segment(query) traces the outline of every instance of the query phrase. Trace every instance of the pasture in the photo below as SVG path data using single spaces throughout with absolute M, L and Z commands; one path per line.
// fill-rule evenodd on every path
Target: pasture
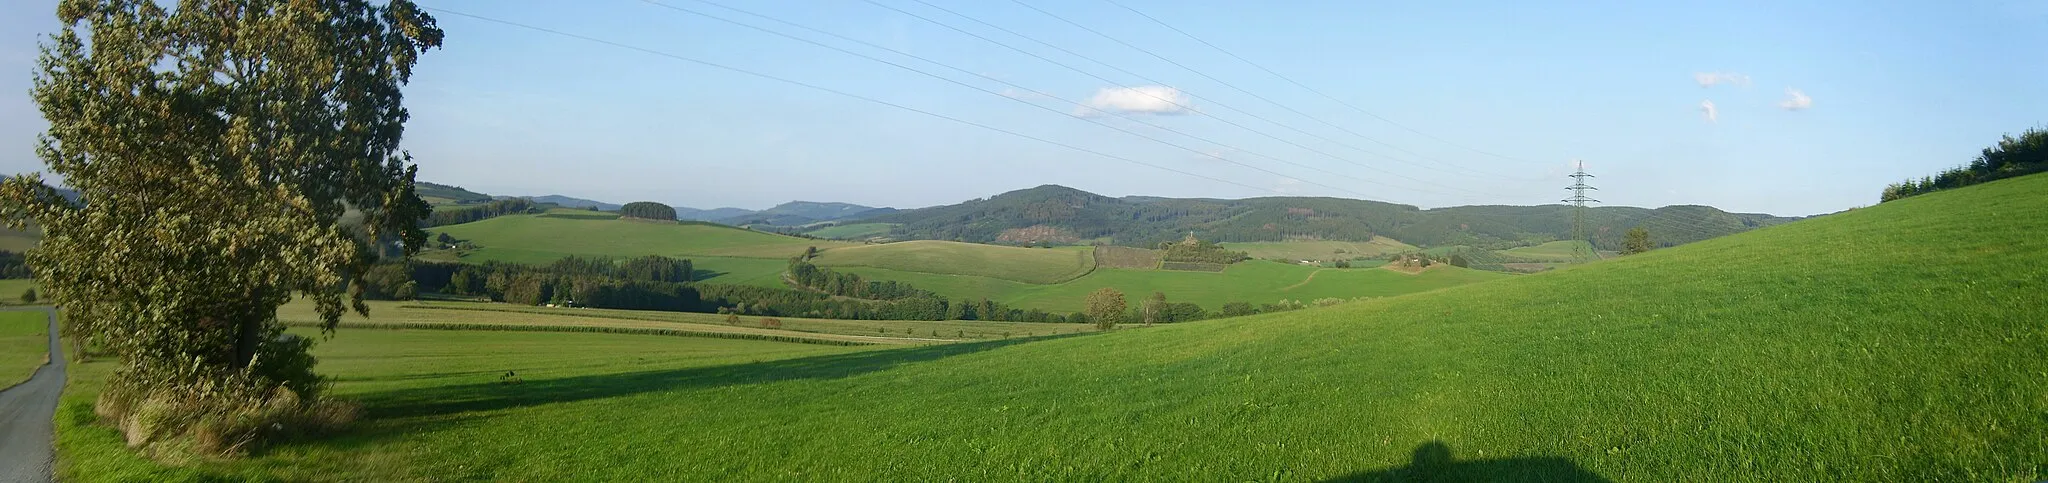
M 430 232 L 447 233 L 459 239 L 476 241 L 481 247 L 462 259 L 468 261 L 494 260 L 521 263 L 546 263 L 569 255 L 625 257 L 655 255 L 694 259 L 700 256 L 719 256 L 784 260 L 799 255 L 808 247 L 860 246 L 852 243 L 806 239 L 704 223 L 666 223 L 618 219 L 617 214 L 579 210 L 557 209 L 544 214 L 502 216 L 469 223 L 431 228 Z
M 372 311 L 368 318 L 351 313 L 342 318 L 342 324 L 385 324 L 470 326 L 497 325 L 512 327 L 600 327 L 634 329 L 658 329 L 716 334 L 744 334 L 881 344 L 928 344 L 965 340 L 1069 334 L 1094 330 L 1091 325 L 1014 322 L 958 321 L 848 320 L 774 317 L 779 327 L 764 327 L 762 316 L 741 316 L 739 325 L 730 324 L 722 314 L 580 308 L 555 308 L 481 302 L 416 301 L 407 302 L 367 301 Z M 312 304 L 301 299 L 279 309 L 279 320 L 293 324 L 311 324 L 319 320 Z
M 1586 242 L 1573 240 L 1554 241 L 1532 246 L 1513 248 L 1499 251 L 1501 253 L 1523 259 L 1554 262 L 1573 262 L 1590 256 L 1589 248 Z
M 1287 480 L 1470 479 L 1702 481 L 2037 481 L 2048 475 L 2048 326 L 2039 323 L 2048 304 L 2048 278 L 2029 268 L 2048 263 L 2048 176 L 2037 175 L 1931 194 L 1638 255 L 1537 274 L 1317 309 L 1033 340 L 1010 340 L 885 349 L 622 335 L 345 330 L 316 348 L 339 393 L 363 401 L 371 417 L 347 435 L 287 444 L 245 459 L 166 468 L 132 457 L 113 429 L 91 425 L 91 397 L 106 363 L 79 365 L 60 412 L 60 476 L 68 480 L 275 479 L 635 480 L 653 478 L 856 480 Z M 498 374 L 516 368 L 526 381 L 501 385 Z
M 806 232 L 807 235 L 830 239 L 857 240 L 886 235 L 897 224 L 887 223 L 855 223 L 828 226 Z
M 1235 242 L 1220 243 L 1226 249 L 1246 252 L 1251 258 L 1322 261 L 1347 260 L 1357 258 L 1379 258 L 1391 253 L 1415 251 L 1415 247 L 1390 238 L 1375 236 L 1370 242 L 1332 241 Z
M 31 288 L 37 288 L 40 293 L 39 285 L 32 279 L 0 279 L 0 304 L 13 305 L 23 304 L 22 296 Z M 44 294 L 38 293 L 38 297 L 43 297 Z
M 860 267 L 834 268 L 871 278 L 903 281 L 953 299 L 989 299 L 1020 308 L 1036 308 L 1058 313 L 1080 312 L 1087 293 L 1110 286 L 1126 293 L 1127 300 L 1134 301 L 1155 291 L 1164 292 L 1172 302 L 1193 302 L 1213 312 L 1228 302 L 1271 303 L 1285 299 L 1307 302 L 1320 298 L 1382 297 L 1437 289 L 1462 284 L 1509 278 L 1513 275 L 1449 267 L 1412 274 L 1373 268 L 1331 269 L 1255 260 L 1230 265 L 1220 272 L 1099 268 L 1085 276 L 1061 284 L 1039 285 L 983 277 L 916 273 Z
M 48 344 L 47 319 L 43 311 L 0 311 L 0 390 L 27 380 L 41 366 L 46 356 Z
M 1036 284 L 1056 284 L 1082 276 L 1095 268 L 1092 247 L 1028 248 L 943 241 L 908 241 L 892 243 L 827 249 L 812 261 L 817 265 L 835 268 L 849 266 L 873 267 L 901 271 L 937 274 L 969 275 Z

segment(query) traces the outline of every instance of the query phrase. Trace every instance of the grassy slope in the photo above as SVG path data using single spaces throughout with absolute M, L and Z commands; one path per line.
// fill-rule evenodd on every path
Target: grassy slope
M 830 226 L 807 232 L 808 235 L 824 238 L 845 239 L 854 239 L 872 237 L 886 234 L 896 225 L 889 223 L 856 223 Z
M 302 464 L 332 466 L 328 479 L 396 467 L 441 479 L 641 479 L 652 475 L 766 479 L 1283 480 L 1398 476 L 1416 456 L 1447 448 L 1442 470 L 1462 479 L 1590 476 L 1643 481 L 2041 480 L 2048 469 L 2048 279 L 2038 267 L 2048 262 L 2048 175 L 1937 193 L 1646 254 L 1508 280 L 1300 312 L 1202 322 L 1019 344 L 959 344 L 739 365 L 709 371 L 638 366 L 627 340 L 560 339 L 519 347 L 521 359 L 612 356 L 610 368 L 573 364 L 583 374 L 511 387 L 447 378 L 358 393 L 382 419 L 367 435 L 291 446 L 233 468 Z M 448 371 L 423 363 L 439 355 L 470 357 L 513 353 L 502 348 L 466 350 L 440 342 L 412 352 L 393 345 L 348 347 L 338 341 L 323 349 L 383 368 L 331 365 L 329 371 L 353 379 Z M 68 476 L 81 476 L 79 455 L 119 449 L 111 431 L 76 427 L 90 405 L 73 394 L 60 418 Z
M 39 245 L 41 233 L 39 228 L 30 228 L 26 230 L 17 230 L 0 226 L 0 250 L 10 251 L 20 253 Z
M 671 373 L 872 350 L 865 348 L 754 341 L 580 333 L 484 332 L 412 330 L 342 330 L 317 348 L 322 370 L 338 376 L 333 393 L 363 401 L 376 416 L 359 424 L 355 432 L 313 444 L 288 445 L 246 460 L 214 462 L 196 467 L 169 468 L 141 459 L 125 449 L 117 431 L 93 424 L 92 401 L 114 364 L 106 359 L 73 365 L 57 417 L 60 481 L 286 480 L 291 481 L 365 480 L 369 481 L 444 480 L 470 474 L 519 451 L 457 455 L 451 466 L 464 468 L 457 473 L 442 473 L 411 465 L 411 457 L 434 454 L 444 446 L 429 435 L 456 436 L 470 429 L 506 424 L 497 417 L 531 411 L 520 409 L 551 393 L 546 381 L 636 372 Z M 504 389 L 502 394 L 536 396 L 532 402 L 482 401 L 475 412 L 456 412 L 453 399 L 415 400 L 439 389 L 478 386 Z M 609 392 L 631 392 L 629 387 L 582 388 L 584 397 Z M 528 382 L 516 385 L 495 384 L 508 369 Z M 540 425 L 554 430 L 571 429 L 580 422 L 570 418 Z M 706 372 L 704 384 L 709 387 L 732 375 Z M 545 445 L 560 441 L 519 438 L 527 444 Z M 299 334 L 316 335 L 312 330 L 294 329 Z
M 1586 244 L 1580 241 L 1554 241 L 1533 246 L 1513 248 L 1501 251 L 1502 253 L 1524 258 L 1565 262 L 1577 260 Z
M 438 227 L 430 231 L 448 233 L 460 239 L 473 240 L 483 246 L 472 255 L 477 260 L 499 260 L 529 262 L 551 261 L 568 255 L 591 256 L 637 256 L 646 255 L 689 256 L 698 255 L 763 258 L 782 260 L 801 254 L 806 247 L 850 246 L 842 242 L 812 240 L 708 224 L 684 223 L 659 223 L 616 219 L 616 215 L 575 210 L 557 210 L 546 214 L 504 216 L 464 224 Z
M 7 388 L 28 379 L 43 362 L 48 347 L 47 328 L 47 319 L 42 311 L 21 311 L 17 312 L 0 312 L 0 389 Z
M 871 278 L 904 281 L 954 299 L 991 299 L 1022 308 L 1037 308 L 1063 313 L 1081 311 L 1086 294 L 1103 287 L 1113 287 L 1125 292 L 1130 301 L 1157 290 L 1166 293 L 1170 301 L 1194 303 L 1215 311 L 1225 303 L 1239 301 L 1260 304 L 1286 299 L 1306 301 L 1328 297 L 1346 298 L 1400 295 L 1467 283 L 1512 277 L 1504 274 L 1447 267 L 1414 275 L 1368 268 L 1328 269 L 1254 260 L 1233 265 L 1221 273 L 1100 268 L 1081 278 L 1057 285 L 1038 285 L 974 276 L 929 274 L 847 266 L 844 270 Z
M 0 279 L 0 304 L 22 304 L 21 296 L 30 288 L 38 286 L 33 279 Z M 40 291 L 38 287 L 38 297 L 45 296 Z
M 1083 332 L 1093 330 L 1090 325 L 971 321 L 866 321 L 777 317 L 782 323 L 781 331 L 759 327 L 762 316 L 743 316 L 740 326 L 727 325 L 724 315 L 678 312 L 530 307 L 498 303 L 421 301 L 413 302 L 367 301 L 372 313 L 367 318 L 351 314 L 345 315 L 341 322 L 475 324 L 555 326 L 593 326 L 631 328 L 657 328 L 689 331 L 755 334 L 879 343 L 931 343 L 935 339 L 985 339 Z M 310 300 L 298 300 L 279 309 L 279 319 L 289 323 L 310 323 L 319 320 Z
M 1229 242 L 1220 244 L 1229 249 L 1247 252 L 1251 257 L 1260 259 L 1281 258 L 1300 260 L 1336 260 L 1363 257 L 1377 257 L 1390 253 L 1398 253 L 1416 250 L 1416 247 L 1386 237 L 1375 237 L 1371 242 L 1328 241 L 1262 242 Z M 1344 251 L 1341 255 L 1338 250 Z
M 814 260 L 820 266 L 862 266 L 923 273 L 983 276 L 992 278 L 1037 284 L 1059 283 L 1082 275 L 1095 268 L 1090 247 L 1063 247 L 1055 249 L 1026 248 L 941 241 L 909 241 L 903 242 L 829 249 Z

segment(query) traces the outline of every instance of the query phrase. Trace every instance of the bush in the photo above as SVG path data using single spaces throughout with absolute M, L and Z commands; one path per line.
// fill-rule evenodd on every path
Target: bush
M 361 416 L 361 408 L 353 403 L 318 397 L 326 382 L 311 371 L 317 360 L 308 352 L 314 342 L 280 331 L 260 347 L 250 366 L 227 375 L 205 374 L 202 366 L 171 364 L 122 367 L 110 379 L 95 403 L 95 413 L 122 431 L 129 446 L 157 454 L 190 450 L 204 456 L 230 456 L 243 454 L 268 444 L 300 436 L 333 432 L 343 428 Z
M 775 329 L 779 329 L 783 327 L 783 323 L 779 319 L 771 317 L 765 317 L 760 320 L 760 326 L 764 328 Z
M 31 287 L 26 289 L 20 297 L 21 301 L 24 303 L 35 303 L 38 298 L 38 295 L 33 287 Z

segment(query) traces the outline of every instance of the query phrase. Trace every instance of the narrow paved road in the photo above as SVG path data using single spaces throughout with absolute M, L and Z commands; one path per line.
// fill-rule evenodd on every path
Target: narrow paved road
M 54 310 L 49 308 L 13 309 L 43 311 L 48 319 L 50 363 L 39 368 L 28 381 L 0 392 L 0 482 L 54 482 L 54 415 L 60 392 L 65 382 L 66 362 L 62 352 Z

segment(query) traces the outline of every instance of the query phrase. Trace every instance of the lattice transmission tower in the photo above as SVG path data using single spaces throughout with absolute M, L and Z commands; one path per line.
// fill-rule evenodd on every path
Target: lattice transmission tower
M 1597 254 L 1597 249 L 1593 247 L 1593 242 L 1585 227 L 1585 210 L 1588 202 L 1597 203 L 1601 201 L 1587 196 L 1587 191 L 1599 189 L 1586 183 L 1586 179 L 1596 177 L 1584 171 L 1584 161 L 1577 161 L 1577 171 L 1567 176 L 1574 179 L 1574 184 L 1565 188 L 1572 192 L 1572 196 L 1561 201 L 1573 204 L 1573 239 L 1587 242 L 1583 249 Z M 1588 254 L 1581 254 L 1582 258 Z

